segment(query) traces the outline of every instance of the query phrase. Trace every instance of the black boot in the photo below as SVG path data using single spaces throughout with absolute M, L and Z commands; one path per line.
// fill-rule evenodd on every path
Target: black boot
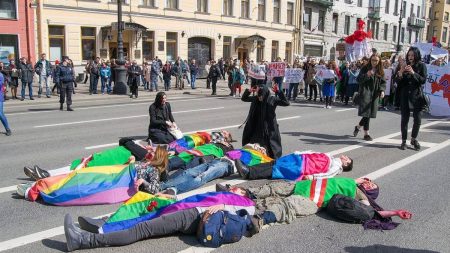
M 98 229 L 104 225 L 105 224 L 105 220 L 101 219 L 95 219 L 83 216 L 79 216 L 78 218 L 78 222 L 80 226 L 80 228 L 89 232 L 94 233 L 98 233 Z
M 402 140 L 402 142 L 400 148 L 402 150 L 406 150 L 407 146 L 406 144 L 406 140 Z
M 69 104 L 67 107 L 67 111 L 74 111 Z
M 416 151 L 419 151 L 421 147 L 419 143 L 416 139 L 412 139 L 411 141 L 411 145 L 413 146 Z
M 91 237 L 93 237 L 93 234 L 82 230 L 76 227 L 72 221 L 72 217 L 68 214 L 67 213 L 64 219 L 64 229 L 67 245 L 67 249 L 69 252 L 80 249 L 87 249 L 95 247 L 96 246 L 91 246 Z
M 60 108 L 59 108 L 62 112 L 63 108 L 63 103 L 60 103 Z
M 239 175 L 244 179 L 246 179 L 248 178 L 249 170 L 248 168 L 244 166 L 240 160 L 241 159 L 235 159 L 237 160 L 233 160 L 235 161 L 235 165 Z

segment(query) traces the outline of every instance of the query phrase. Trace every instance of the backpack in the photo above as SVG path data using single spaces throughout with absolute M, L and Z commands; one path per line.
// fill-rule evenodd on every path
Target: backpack
M 241 210 L 241 212 L 239 215 L 231 214 L 227 211 L 219 211 L 213 214 L 209 214 L 209 212 L 204 212 L 201 220 L 198 227 L 197 234 L 197 238 L 199 242 L 203 245 L 207 247 L 211 247 L 215 248 L 219 247 L 223 244 L 236 242 L 240 240 L 247 230 L 247 228 L 251 223 L 250 217 L 245 210 Z
M 373 207 L 364 204 L 360 202 L 353 198 L 339 194 L 335 194 L 330 200 L 326 209 L 327 213 L 336 218 L 345 221 L 352 223 L 362 223 L 365 221 L 370 220 L 375 216 L 375 211 Z

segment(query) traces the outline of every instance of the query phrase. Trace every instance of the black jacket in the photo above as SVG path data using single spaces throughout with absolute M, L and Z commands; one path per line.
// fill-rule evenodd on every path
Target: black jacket
M 127 74 L 128 72 L 128 83 L 129 85 L 134 84 L 139 84 L 139 76 L 142 75 L 142 71 L 140 67 L 137 65 L 131 65 L 128 69 Z
M 40 75 L 42 71 L 42 70 L 45 66 L 46 71 L 46 75 L 47 77 L 51 75 L 52 71 L 51 63 L 47 60 L 45 60 L 46 63 L 44 67 L 42 61 L 43 60 L 39 60 L 34 66 L 36 74 Z
M 210 70 L 208 74 L 208 78 L 212 79 L 216 79 L 220 78 L 221 74 L 220 70 L 218 66 L 219 65 L 212 65 L 210 68 Z
M 403 73 L 402 77 L 398 77 L 398 72 L 395 76 L 395 80 L 398 86 L 398 89 L 400 101 L 400 107 L 403 108 L 409 107 L 410 109 L 419 108 L 423 108 L 422 99 L 422 86 L 425 84 L 427 76 L 427 69 L 425 63 L 419 62 L 411 66 L 415 74 Z
M 30 64 L 26 64 L 20 63 L 18 66 L 18 68 L 20 72 L 20 79 L 24 82 L 28 83 L 33 82 L 34 73 L 33 68 L 34 67 Z
M 69 83 L 74 81 L 74 71 L 72 67 L 68 65 L 66 66 L 65 66 L 61 64 L 57 67 L 55 76 L 56 82 L 57 83 Z
M 170 121 L 173 122 L 175 121 L 172 114 L 171 109 L 171 107 L 169 103 L 165 103 L 165 106 L 161 106 L 157 107 L 154 102 L 149 108 L 150 120 L 150 129 L 159 129 L 165 131 L 167 131 L 168 125 L 167 127 L 166 121 Z
M 268 154 L 272 158 L 276 159 L 282 156 L 282 151 L 281 138 L 275 112 L 277 106 L 289 106 L 290 104 L 283 93 L 284 92 L 278 92 L 278 97 L 271 96 L 267 86 L 262 88 L 263 100 L 262 102 L 259 101 L 257 96 L 250 97 L 251 92 L 247 88 L 244 92 L 241 100 L 245 102 L 251 102 L 249 113 L 247 117 L 246 124 L 244 128 L 242 140 L 242 146 L 243 146 L 249 143 L 258 143 L 267 148 Z

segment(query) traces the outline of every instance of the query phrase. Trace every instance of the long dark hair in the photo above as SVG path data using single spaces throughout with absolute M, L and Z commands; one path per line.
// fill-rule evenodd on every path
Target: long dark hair
M 416 47 L 410 47 L 406 56 L 406 62 L 409 66 L 410 65 L 416 64 L 422 60 L 421 54 L 419 49 Z M 409 62 L 409 58 L 408 56 L 410 51 L 412 51 L 414 55 L 414 63 Z
M 368 64 L 366 65 L 367 71 L 368 71 L 374 68 L 376 69 L 376 71 L 375 75 L 381 78 L 385 77 L 384 76 L 384 69 L 382 65 L 382 61 L 380 55 L 378 54 L 372 54 L 368 61 Z M 379 60 L 377 66 L 372 66 L 372 62 L 371 61 L 373 57 L 377 57 Z
M 164 96 L 166 95 L 165 92 L 162 91 L 157 93 L 155 98 L 154 103 L 157 107 L 161 107 L 162 105 L 162 101 Z

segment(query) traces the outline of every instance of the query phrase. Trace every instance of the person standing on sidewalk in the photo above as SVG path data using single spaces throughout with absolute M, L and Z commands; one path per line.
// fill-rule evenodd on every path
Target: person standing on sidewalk
M 8 68 L 7 67 L 10 76 L 10 80 L 9 84 L 11 91 L 11 95 L 13 99 L 18 99 L 17 94 L 17 89 L 19 81 L 18 82 L 19 76 L 19 71 L 15 63 L 15 59 L 11 59 Z
M 22 57 L 19 64 L 18 68 L 20 72 L 20 78 L 22 82 L 21 96 L 21 100 L 22 102 L 25 98 L 25 91 L 27 84 L 29 89 L 29 94 L 30 100 L 34 100 L 33 95 L 33 87 L 32 89 L 33 82 L 34 72 L 32 64 L 28 61 L 26 57 Z
M 152 61 L 151 68 L 151 77 L 150 75 L 151 82 L 150 89 L 151 93 L 154 89 L 157 93 L 158 91 L 158 78 L 160 74 L 161 70 L 161 66 L 158 60 L 155 58 L 156 59 Z
M 207 61 L 207 62 L 205 66 L 205 70 L 207 75 L 206 86 L 207 89 L 210 89 L 211 79 L 210 81 L 209 74 L 211 66 L 211 61 Z
M 109 80 L 111 76 L 111 70 L 109 66 L 104 62 L 103 64 L 102 62 L 102 66 L 100 70 L 101 82 L 101 89 L 102 95 L 104 95 L 105 87 L 107 88 L 107 94 L 110 94 L 111 92 L 111 88 L 109 84 Z
M 3 110 L 4 98 L 4 94 L 6 90 L 5 82 L 5 78 L 3 74 L 1 72 L 0 75 L 0 120 L 5 128 L 6 132 L 6 135 L 9 136 L 11 135 L 11 131 L 6 117 Z
M 190 64 L 189 67 L 191 82 L 191 87 L 192 89 L 196 89 L 195 85 L 196 81 L 197 73 L 198 75 L 199 70 L 198 65 L 197 67 L 195 59 L 192 59 Z
M 60 95 L 60 110 L 63 110 L 63 105 L 65 101 L 65 97 L 67 96 L 67 111 L 74 111 L 71 107 L 72 103 L 72 95 L 74 87 L 74 72 L 73 68 L 69 65 L 69 59 L 67 56 L 63 56 L 62 59 L 62 63 L 57 69 L 57 71 L 55 75 L 56 81 L 56 82 L 60 84 L 61 88 Z
M 90 86 L 89 93 L 90 95 L 95 94 L 97 94 L 97 90 L 98 82 L 100 74 L 100 68 L 99 64 L 100 60 L 100 57 L 97 57 L 90 65 L 89 69 L 90 77 Z
M 163 76 L 164 84 L 165 91 L 169 91 L 171 84 L 172 67 L 169 61 L 166 61 L 166 64 L 163 66 L 162 71 Z
M 41 58 L 34 66 L 36 74 L 39 76 L 39 83 L 38 98 L 40 98 L 42 93 L 43 85 L 43 83 L 45 83 L 46 93 L 46 97 L 50 99 L 51 92 L 50 90 L 48 78 L 51 74 L 52 70 L 50 62 L 46 59 L 46 55 L 47 54 L 43 53 L 41 54 Z
M 216 61 L 212 61 L 211 60 L 212 64 L 209 70 L 208 77 L 207 77 L 212 83 L 212 91 L 211 95 L 216 95 L 216 86 L 218 79 L 219 78 L 221 77 L 221 73 L 220 68 L 215 62 Z
M 149 88 L 151 80 L 151 65 L 146 61 L 144 61 L 143 68 L 143 74 L 144 90 L 149 90 Z
M 139 80 L 142 73 L 142 71 L 140 67 L 137 64 L 136 60 L 133 60 L 132 64 L 128 69 L 128 84 L 130 87 L 130 98 L 134 98 L 133 97 L 134 94 L 135 98 L 138 98 L 138 92 Z

